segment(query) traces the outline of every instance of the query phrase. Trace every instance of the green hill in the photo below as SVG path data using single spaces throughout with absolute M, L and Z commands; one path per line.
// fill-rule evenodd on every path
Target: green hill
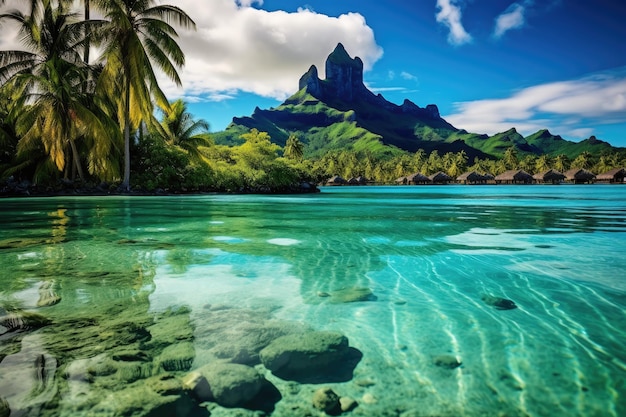
M 299 79 L 299 90 L 278 107 L 265 110 L 257 108 L 249 117 L 235 117 L 225 131 L 214 134 L 214 141 L 221 144 L 241 144 L 240 135 L 253 128 L 268 132 L 274 142 L 283 147 L 289 135 L 294 134 L 305 144 L 305 157 L 315 157 L 336 149 L 368 150 L 376 156 L 391 155 L 406 151 L 414 152 L 420 149 L 429 152 L 436 150 L 441 153 L 464 151 L 469 158 L 500 158 L 509 147 L 515 147 L 519 154 L 553 155 L 564 154 L 572 159 L 584 150 L 594 155 L 625 149 L 614 147 L 593 137 L 578 143 L 568 141 L 543 130 L 525 138 L 513 128 L 507 131 L 490 136 L 457 129 L 442 118 L 436 105 L 430 104 L 423 108 L 406 99 L 402 105 L 394 104 L 368 90 L 363 83 L 363 62 L 357 57 L 352 59 L 339 43 L 326 60 L 326 80 L 319 79 L 317 69 L 314 65 Z

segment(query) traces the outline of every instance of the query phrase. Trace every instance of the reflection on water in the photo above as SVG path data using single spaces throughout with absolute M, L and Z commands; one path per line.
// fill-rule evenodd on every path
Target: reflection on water
M 626 260 L 619 249 L 626 240 L 626 188 L 621 186 L 467 187 L 341 187 L 306 196 L 246 196 L 65 198 L 0 200 L 0 415 L 22 416 L 165 415 L 316 415 L 311 401 L 317 388 L 329 386 L 341 396 L 353 398 L 359 404 L 352 414 L 372 416 L 617 416 L 626 415 L 626 326 Z M 340 332 L 360 356 L 346 378 L 329 375 L 288 381 L 271 371 L 259 352 L 280 338 L 319 330 Z M 219 391 L 217 376 L 205 376 L 218 394 L 201 404 L 200 385 L 189 386 L 196 372 L 218 372 L 215 364 L 224 362 L 248 367 L 264 377 L 250 398 L 229 397 Z M 497 296 L 518 308 L 503 311 L 485 302 Z

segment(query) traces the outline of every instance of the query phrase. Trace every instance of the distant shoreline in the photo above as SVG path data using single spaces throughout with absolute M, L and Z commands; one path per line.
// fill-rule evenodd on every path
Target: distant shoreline
M 258 190 L 222 191 L 179 191 L 158 190 L 148 191 L 139 189 L 128 191 L 106 191 L 94 189 L 64 190 L 55 191 L 30 189 L 22 191 L 12 191 L 8 192 L 0 189 L 0 199 L 40 198 L 69 197 L 149 197 L 196 196 L 227 195 L 294 195 L 319 193 L 324 189 L 373 187 L 416 188 L 439 186 L 454 186 L 473 187 L 496 186 L 500 187 L 505 186 L 581 186 L 626 185 L 626 182 L 603 182 L 576 184 L 571 182 L 555 183 L 520 183 L 500 184 L 492 183 L 468 184 L 460 183 L 438 184 L 421 184 L 401 185 L 395 184 L 339 185 L 318 185 L 308 190 Z

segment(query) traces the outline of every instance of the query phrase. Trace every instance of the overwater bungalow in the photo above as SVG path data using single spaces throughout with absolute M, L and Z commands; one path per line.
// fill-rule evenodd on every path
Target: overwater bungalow
M 339 175 L 335 175 L 326 181 L 326 185 L 336 186 L 338 185 L 342 185 L 346 184 L 346 180 L 340 176 Z
M 431 179 L 423 174 L 419 173 L 415 173 L 406 177 L 408 185 L 409 184 L 414 184 L 412 185 L 422 184 L 426 184 L 431 183 Z
M 596 175 L 589 171 L 585 169 L 579 168 L 574 168 L 565 172 L 564 174 L 567 180 L 572 182 L 576 184 L 593 183 L 596 177 Z
M 406 176 L 401 177 L 397 178 L 394 182 L 398 184 L 405 185 L 408 183 L 408 180 Z
M 362 176 L 358 176 L 357 178 L 356 176 L 357 183 L 360 185 L 367 185 L 368 181 L 369 182 L 367 178 Z
M 458 176 L 456 180 L 460 183 L 465 184 L 484 184 L 487 182 L 487 178 L 483 175 L 480 174 L 475 171 L 468 171 Z
M 433 184 L 446 184 L 450 183 L 454 179 L 447 174 L 441 171 L 438 172 L 434 174 L 433 174 L 428 177 Z
M 495 177 L 496 184 L 502 184 L 500 183 L 509 184 L 529 184 L 533 182 L 533 178 L 530 174 L 523 170 L 509 170 Z
M 595 179 L 600 182 L 619 183 L 623 183 L 626 176 L 626 168 L 615 168 L 604 173 L 600 174 Z
M 533 175 L 533 179 L 538 183 L 548 183 L 557 184 L 561 182 L 567 178 L 563 173 L 553 169 L 551 169 L 544 172 Z

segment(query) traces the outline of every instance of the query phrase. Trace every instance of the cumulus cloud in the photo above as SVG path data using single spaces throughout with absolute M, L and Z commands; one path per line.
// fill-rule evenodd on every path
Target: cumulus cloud
M 473 132 L 493 134 L 515 127 L 524 135 L 530 134 L 540 129 L 549 128 L 576 138 L 581 138 L 591 133 L 592 129 L 583 125 L 596 126 L 601 124 L 622 123 L 626 122 L 626 67 L 617 70 L 594 74 L 580 79 L 556 82 L 532 86 L 516 92 L 509 97 L 498 99 L 486 99 L 459 103 L 455 103 L 455 113 L 445 116 L 445 119 L 457 127 Z
M 159 74 L 159 82 L 168 97 L 172 99 L 182 97 L 191 102 L 227 100 L 236 97 L 238 92 L 248 92 L 271 98 L 284 99 L 298 90 L 298 78 L 306 72 L 311 64 L 316 64 L 321 78 L 325 76 L 324 62 L 326 58 L 333 50 L 338 42 L 343 43 L 350 56 L 360 56 L 367 71 L 383 54 L 382 48 L 377 45 L 373 31 L 360 13 L 346 13 L 334 18 L 303 7 L 296 12 L 268 11 L 250 6 L 263 4 L 263 0 L 178 0 L 174 3 L 187 12 L 196 21 L 197 31 L 178 30 L 180 37 L 178 41 L 186 56 L 186 65 L 179 73 L 183 82 L 182 89 L 176 86 L 163 75 Z M 22 48 L 17 37 L 17 29 L 13 26 L 3 25 L 0 46 L 4 49 Z M 7 0 L 6 8 L 19 0 Z
M 242 0 L 205 0 L 200 7 L 197 0 L 178 0 L 177 5 L 190 13 L 197 25 L 197 32 L 180 32 L 181 37 L 179 42 L 186 55 L 186 64 L 181 73 L 183 89 L 178 88 L 163 77 L 161 84 L 168 97 L 184 97 L 200 96 L 206 99 L 224 99 L 234 95 L 239 91 L 248 92 L 271 98 L 284 99 L 298 90 L 297 79 L 308 70 L 310 64 L 316 64 L 321 78 L 325 77 L 324 61 L 340 41 L 351 56 L 358 56 L 363 60 L 366 71 L 382 56 L 382 50 L 376 43 L 372 29 L 368 26 L 363 16 L 357 13 L 349 13 L 333 17 L 302 8 L 296 12 L 268 11 L 247 6 L 260 1 Z
M 443 24 L 449 28 L 448 42 L 454 45 L 460 45 L 471 42 L 472 38 L 470 34 L 466 32 L 461 22 L 462 14 L 460 7 L 457 5 L 455 0 L 437 0 L 437 7 L 440 9 L 436 15 L 436 21 Z
M 493 34 L 494 38 L 501 38 L 507 31 L 523 27 L 525 23 L 525 15 L 527 11 L 527 8 L 531 6 L 532 2 L 527 1 L 523 3 L 515 3 L 508 7 L 505 12 L 504 12 L 497 17 L 495 21 L 495 26 Z

